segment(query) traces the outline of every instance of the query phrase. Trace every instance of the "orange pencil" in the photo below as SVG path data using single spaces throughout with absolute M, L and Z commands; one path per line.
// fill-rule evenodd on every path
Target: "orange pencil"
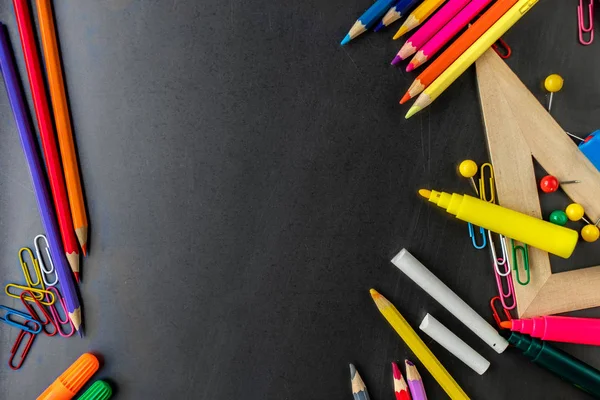
M 55 30 L 51 0 L 37 0 L 37 13 L 49 87 L 55 120 L 58 139 L 62 160 L 66 184 L 75 232 L 84 254 L 87 256 L 88 223 L 82 190 L 77 158 L 63 79 L 63 75 Z
M 417 77 L 399 103 L 402 104 L 421 93 L 426 88 L 459 57 L 481 36 L 511 8 L 518 0 L 500 0 L 491 7 L 469 28 L 428 67 Z

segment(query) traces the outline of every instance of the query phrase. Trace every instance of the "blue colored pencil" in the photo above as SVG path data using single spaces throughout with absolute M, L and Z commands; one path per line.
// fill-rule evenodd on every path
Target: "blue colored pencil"
M 384 28 L 388 26 L 408 13 L 421 0 L 399 0 L 396 5 L 389 9 L 388 11 L 379 23 L 375 28 L 374 31 L 377 32 Z
M 372 27 L 385 13 L 393 5 L 396 0 L 377 0 L 361 17 L 357 20 L 343 40 L 342 39 L 341 45 L 345 45 L 353 39 Z
M 81 310 L 71 270 L 66 260 L 50 195 L 43 166 L 34 135 L 24 96 L 14 58 L 13 50 L 8 37 L 8 33 L 5 25 L 0 22 L 0 67 L 11 106 L 32 180 L 42 222 L 49 244 L 52 257 L 67 306 L 67 312 L 76 329 L 81 333 Z
M 354 400 L 370 400 L 370 398 L 366 387 L 362 379 L 353 364 L 349 364 L 352 389 Z

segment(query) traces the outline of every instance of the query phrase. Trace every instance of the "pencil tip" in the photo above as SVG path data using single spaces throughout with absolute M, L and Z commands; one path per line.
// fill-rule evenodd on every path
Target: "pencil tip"
M 410 72 L 414 70 L 415 68 L 414 64 L 412 62 L 408 64 L 406 68 L 406 72 Z
M 406 114 L 405 119 L 409 119 L 410 118 L 414 115 L 421 110 L 421 107 L 414 105 L 413 105 Z
M 405 103 L 409 100 L 411 99 L 411 97 L 409 93 L 407 92 L 402 98 L 400 101 L 400 104 L 404 104 Z
M 411 366 L 414 366 L 414 363 L 409 360 L 405 360 L 405 364 L 407 367 L 409 366 L 413 367 Z
M 370 289 L 370 293 L 373 298 L 379 297 L 381 295 L 374 289 Z
M 378 32 L 385 27 L 384 23 L 383 22 L 379 22 L 377 26 L 374 28 L 374 32 Z
M 351 363 L 349 365 L 351 378 L 354 378 L 355 374 L 356 374 L 356 370 L 355 366 Z
M 351 38 L 349 34 L 347 34 L 341 42 L 341 44 L 342 46 L 350 42 L 351 40 Z
M 83 257 L 87 257 L 88 253 L 87 252 L 87 244 L 83 244 L 81 247 L 83 255 L 85 256 Z
M 397 55 L 396 55 L 392 61 L 391 60 L 391 65 L 395 65 L 399 64 L 402 60 L 402 58 Z
M 398 31 L 393 37 L 393 40 L 396 40 L 405 34 L 407 31 L 406 27 L 402 26 Z
M 393 377 L 396 379 L 401 379 L 402 377 L 401 371 L 400 370 L 398 366 L 395 362 L 392 362 Z
M 431 195 L 431 191 L 426 189 L 420 189 L 418 192 L 418 194 L 424 198 L 429 199 Z
M 80 338 L 84 338 L 84 334 L 83 329 L 80 325 L 80 327 L 78 331 Z
M 79 272 L 74 272 L 74 276 L 77 283 L 79 284 L 80 282 L 80 276 Z

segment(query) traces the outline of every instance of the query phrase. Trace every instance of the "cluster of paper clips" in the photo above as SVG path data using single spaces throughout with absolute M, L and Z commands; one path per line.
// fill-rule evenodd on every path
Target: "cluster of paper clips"
M 509 253 L 507 242 L 508 238 L 498 234 L 501 252 L 498 256 L 492 232 L 481 227 L 478 228 L 478 234 L 476 234 L 473 225 L 468 223 L 468 231 L 474 248 L 479 250 L 489 246 L 493 263 L 495 277 L 500 300 L 504 309 L 513 310 L 517 306 L 512 273 L 514 269 L 517 282 L 521 285 L 527 285 L 530 280 L 528 249 L 526 245 L 516 245 L 511 238 L 511 253 Z M 489 163 L 483 163 L 480 168 L 473 160 L 464 160 L 459 166 L 459 173 L 464 177 L 469 178 L 472 187 L 479 198 L 485 202 L 496 203 L 495 183 L 493 166 Z M 525 273 L 525 279 L 521 275 L 519 264 L 523 265 L 522 269 Z M 479 174 L 478 184 L 476 184 L 474 177 Z M 522 262 L 518 263 L 520 258 Z
M 592 44 L 594 40 L 593 22 L 594 4 L 594 0 L 589 0 L 587 7 L 587 18 L 588 22 L 586 27 L 584 12 L 585 7 L 583 0 L 580 0 L 577 10 L 578 24 L 578 33 L 579 41 L 581 44 L 586 46 Z
M 0 305 L 0 321 L 19 329 L 19 333 L 11 349 L 8 364 L 11 369 L 16 370 L 20 369 L 26 358 L 37 335 L 42 332 L 46 335 L 51 337 L 58 334 L 63 337 L 71 337 L 75 331 L 74 326 L 70 320 L 66 310 L 65 301 L 56 286 L 59 282 L 55 273 L 46 238 L 42 235 L 37 235 L 34 240 L 36 258 L 31 249 L 24 247 L 19 250 L 19 260 L 25 280 L 25 285 L 13 283 L 6 285 L 5 292 L 8 296 L 21 300 L 28 313 L 23 312 L 4 306 Z M 40 247 L 41 242 L 45 251 Z

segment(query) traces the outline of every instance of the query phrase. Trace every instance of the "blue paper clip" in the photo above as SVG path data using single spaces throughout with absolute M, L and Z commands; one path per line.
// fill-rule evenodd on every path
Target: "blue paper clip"
M 477 244 L 477 239 L 476 239 L 474 231 L 473 226 L 470 222 L 468 225 L 469 235 L 472 241 L 473 247 L 477 249 L 482 249 L 486 247 L 487 242 L 486 238 L 485 231 L 482 227 L 479 227 L 479 231 L 482 238 L 482 244 L 480 245 Z
M 41 332 L 42 328 L 41 323 L 34 319 L 32 316 L 14 309 L 1 305 L 0 306 L 0 310 L 5 310 L 6 312 L 4 316 L 0 316 L 0 321 L 4 322 L 9 325 L 33 334 L 37 334 Z M 12 320 L 10 317 L 11 315 L 19 317 L 25 320 L 25 324 L 21 324 Z M 35 328 L 31 328 L 26 324 L 30 322 L 33 323 Z

